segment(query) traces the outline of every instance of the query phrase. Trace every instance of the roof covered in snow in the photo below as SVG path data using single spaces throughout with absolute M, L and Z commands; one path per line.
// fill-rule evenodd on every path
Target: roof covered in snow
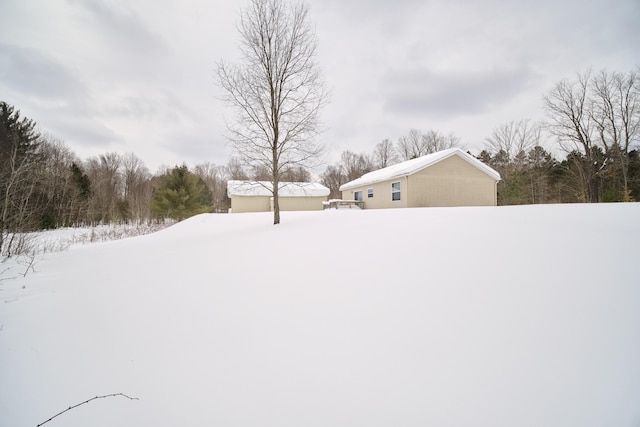
M 329 195 L 330 191 L 328 188 L 319 183 L 297 182 L 279 182 L 279 197 L 324 197 Z M 265 181 L 253 181 L 231 180 L 227 182 L 227 191 L 229 196 L 272 196 L 272 186 L 271 182 Z
M 451 148 L 410 160 L 368 173 L 357 179 L 344 184 L 340 187 L 340 191 L 342 191 L 373 184 L 404 176 L 410 175 L 437 163 L 450 157 L 456 155 L 463 159 L 495 179 L 500 180 L 500 174 L 496 171 L 479 160 L 458 148 Z

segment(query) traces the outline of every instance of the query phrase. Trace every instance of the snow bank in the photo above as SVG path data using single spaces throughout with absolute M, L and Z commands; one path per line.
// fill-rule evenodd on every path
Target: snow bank
M 122 392 L 141 400 L 101 399 L 68 412 L 47 425 L 74 426 L 174 426 L 178 425 L 261 426 L 425 426 L 511 425 L 526 426 L 637 426 L 640 422 L 640 280 L 636 250 L 640 235 L 640 204 L 382 210 L 336 210 L 282 213 L 282 225 L 271 226 L 272 214 L 201 215 L 151 235 L 73 248 L 40 261 L 36 274 L 0 283 L 0 426 L 34 426 L 59 411 L 95 395 Z

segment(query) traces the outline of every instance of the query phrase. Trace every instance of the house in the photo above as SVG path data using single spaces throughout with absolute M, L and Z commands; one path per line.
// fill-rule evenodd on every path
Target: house
M 264 181 L 252 181 L 230 180 L 227 184 L 227 193 L 231 200 L 231 212 L 235 213 L 246 212 L 266 212 L 273 211 L 272 182 Z M 323 204 L 330 192 L 328 188 L 318 183 L 294 182 L 279 182 L 279 206 L 281 211 L 323 210 Z
M 472 156 L 457 148 L 452 148 L 407 161 L 368 173 L 353 181 L 343 184 L 340 188 L 342 199 L 363 201 L 366 208 L 425 207 L 448 206 L 497 206 L 497 184 L 500 179 L 499 173 Z

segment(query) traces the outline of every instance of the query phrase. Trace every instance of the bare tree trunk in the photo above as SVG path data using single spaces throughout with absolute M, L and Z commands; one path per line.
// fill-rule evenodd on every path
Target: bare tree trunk
M 272 188 L 273 196 L 274 204 L 273 202 L 274 210 L 274 225 L 280 224 L 280 217 L 279 194 L 279 178 L 278 163 L 277 150 L 275 147 L 272 152 L 273 158 L 272 162 L 273 166 L 272 173 Z

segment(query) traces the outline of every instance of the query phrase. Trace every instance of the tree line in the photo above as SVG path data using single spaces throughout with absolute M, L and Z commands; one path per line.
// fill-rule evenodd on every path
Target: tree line
M 274 168 L 259 162 L 246 162 L 234 156 L 224 166 L 206 162 L 189 168 L 185 165 L 164 168 L 152 175 L 143 161 L 132 153 L 121 155 L 113 151 L 81 161 L 60 139 L 37 132 L 37 124 L 10 105 L 0 101 L 0 254 L 10 253 L 12 235 L 17 232 L 118 222 L 126 223 L 155 221 L 167 218 L 181 219 L 200 212 L 227 212 L 230 202 L 226 192 L 226 182 L 231 179 L 272 181 Z M 628 72 L 587 72 L 557 83 L 543 98 L 547 120 L 540 122 L 521 119 L 498 126 L 485 140 L 483 149 L 475 156 L 501 173 L 502 179 L 498 184 L 499 205 L 541 203 L 636 201 L 640 196 L 640 72 L 633 70 Z M 454 134 L 444 134 L 436 130 L 411 130 L 395 142 L 385 139 L 375 145 L 370 153 L 343 152 L 338 162 L 327 166 L 319 180 L 331 190 L 330 198 L 340 198 L 339 186 L 370 171 L 459 145 L 461 140 Z M 279 168 L 279 181 L 303 182 L 312 180 L 312 174 L 301 164 L 293 163 Z M 556 155 L 543 148 L 543 138 L 552 139 Z
M 18 109 L 0 100 L 0 255 L 11 255 L 20 243 L 16 233 L 63 227 L 87 226 L 110 223 L 139 223 L 162 220 L 166 218 L 180 219 L 202 212 L 226 212 L 229 206 L 226 190 L 226 181 L 233 177 L 244 176 L 245 172 L 231 161 L 229 166 L 220 166 L 205 162 L 190 169 L 185 166 L 164 167 L 156 174 L 151 174 L 142 160 L 132 153 L 122 155 L 112 151 L 83 161 L 63 142 L 50 135 L 39 133 L 36 122 L 21 115 Z
M 162 168 L 153 175 L 142 160 L 132 153 L 120 154 L 112 151 L 82 161 L 64 142 L 50 135 L 40 133 L 36 122 L 22 115 L 14 106 L 0 100 L 0 255 L 10 255 L 19 243 L 16 239 L 17 233 L 53 228 L 87 226 L 112 223 L 146 223 L 170 218 L 180 220 L 199 213 L 228 212 L 231 203 L 226 191 L 228 179 L 270 181 L 271 171 L 262 165 L 247 165 L 234 156 L 224 166 L 206 162 L 188 168 L 185 164 Z M 311 173 L 302 166 L 291 165 L 282 169 L 281 176 L 282 181 L 304 182 L 312 180 Z
M 479 154 L 470 153 L 499 172 L 502 178 L 498 185 L 498 205 L 508 205 L 542 203 L 597 202 L 637 201 L 640 197 L 640 70 L 632 70 L 626 73 L 605 71 L 580 73 L 573 79 L 565 79 L 556 84 L 543 98 L 546 119 L 537 123 L 527 119 L 515 120 L 498 126 L 484 141 L 484 145 Z M 339 186 L 371 171 L 448 148 L 457 147 L 460 141 L 454 134 L 445 135 L 435 130 L 422 131 L 413 129 L 394 143 L 388 139 L 381 140 L 369 153 L 355 153 L 346 149 L 337 162 L 327 167 L 321 176 L 322 183 L 330 189 L 332 198 L 340 198 Z

